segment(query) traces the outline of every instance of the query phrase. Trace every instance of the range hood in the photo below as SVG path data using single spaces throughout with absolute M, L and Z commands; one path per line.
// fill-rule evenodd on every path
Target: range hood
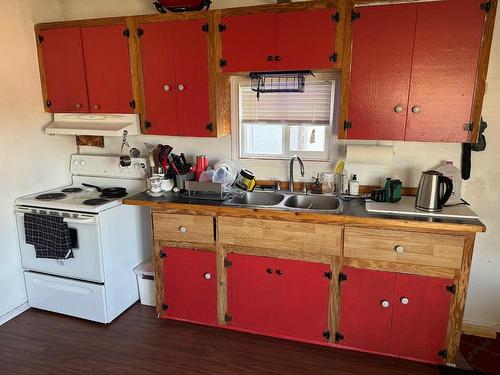
M 76 135 L 107 136 L 112 136 L 119 137 L 123 136 L 123 131 L 127 129 L 128 135 L 137 135 L 140 133 L 139 114 L 87 114 L 65 113 L 56 113 L 54 116 L 54 121 L 48 125 L 45 129 L 46 134 L 53 135 L 59 134 L 62 135 Z

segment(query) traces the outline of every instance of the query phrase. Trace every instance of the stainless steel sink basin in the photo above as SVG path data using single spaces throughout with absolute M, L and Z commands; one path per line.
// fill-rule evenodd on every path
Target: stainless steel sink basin
M 342 202 L 339 198 L 332 196 L 317 196 L 301 194 L 296 194 L 288 192 L 248 192 L 240 197 L 236 197 L 224 202 L 225 205 L 231 205 L 247 207 L 267 208 L 298 211 L 317 211 L 333 213 L 337 213 L 342 212 L 343 207 Z
M 341 204 L 341 200 L 336 197 L 330 196 L 322 196 L 300 195 L 293 195 L 288 198 L 284 203 L 284 207 L 297 208 L 307 210 L 318 210 L 336 211 L 342 209 Z
M 281 194 L 275 193 L 269 193 L 263 192 L 261 193 L 255 192 L 247 193 L 241 197 L 235 197 L 224 203 L 228 204 L 237 205 L 260 206 L 274 206 L 280 204 L 284 200 L 285 196 Z

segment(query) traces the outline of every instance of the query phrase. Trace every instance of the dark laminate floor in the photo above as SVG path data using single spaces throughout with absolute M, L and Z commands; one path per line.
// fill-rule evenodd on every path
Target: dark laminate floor
M 110 325 L 102 325 L 33 309 L 28 311 L 0 327 L 0 374 L 200 374 L 336 374 L 409 374 L 413 375 L 438 374 L 437 369 L 433 366 L 379 356 L 364 354 L 345 350 L 315 346 L 271 338 L 177 322 L 156 319 L 154 309 L 136 304 Z

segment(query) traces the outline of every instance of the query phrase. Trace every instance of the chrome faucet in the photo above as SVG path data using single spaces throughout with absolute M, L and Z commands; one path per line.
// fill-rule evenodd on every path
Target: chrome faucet
M 302 160 L 299 156 L 295 155 L 290 159 L 289 184 L 289 189 L 292 193 L 294 190 L 294 178 L 293 171 L 294 163 L 295 159 L 297 159 L 299 163 L 300 167 L 301 176 L 304 177 L 305 173 L 304 165 Z

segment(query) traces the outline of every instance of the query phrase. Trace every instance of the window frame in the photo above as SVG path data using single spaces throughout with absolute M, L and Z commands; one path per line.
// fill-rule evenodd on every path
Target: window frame
M 294 155 L 298 155 L 305 161 L 324 163 L 331 163 L 335 154 L 334 149 L 336 145 L 337 124 L 339 115 L 338 110 L 340 87 L 340 74 L 336 72 L 328 73 L 315 73 L 315 78 L 306 78 L 306 80 L 318 80 L 335 81 L 333 87 L 330 120 L 330 125 L 324 126 L 330 130 L 326 132 L 326 138 L 325 142 L 327 151 L 323 152 L 316 152 L 312 151 L 308 152 L 294 152 L 290 151 L 290 137 L 291 127 L 297 126 L 293 124 L 287 125 L 281 125 L 285 128 L 283 132 L 284 152 L 280 155 L 272 155 L 268 154 L 256 155 L 252 154 L 244 155 L 242 148 L 243 141 L 240 121 L 241 99 L 240 101 L 239 87 L 241 84 L 250 82 L 248 76 L 232 76 L 230 79 L 231 101 L 232 157 L 235 160 L 249 161 L 250 160 L 257 162 L 262 161 L 267 163 L 272 162 L 282 163 L 284 161 L 288 160 Z M 303 124 L 303 126 L 316 126 L 313 124 Z M 316 125 L 320 127 L 325 125 Z

